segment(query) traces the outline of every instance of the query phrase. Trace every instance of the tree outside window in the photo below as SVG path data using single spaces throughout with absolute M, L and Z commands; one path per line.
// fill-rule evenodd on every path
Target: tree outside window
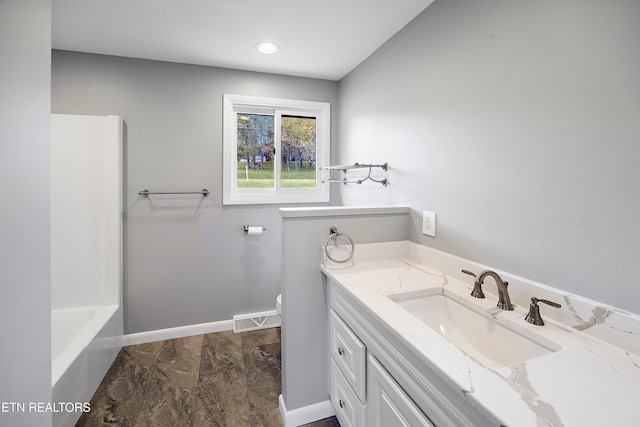
M 329 201 L 328 187 L 320 181 L 319 167 L 329 160 L 329 103 L 250 97 L 234 95 L 225 95 L 224 139 L 225 157 L 225 179 L 223 183 L 224 204 L 277 203 L 297 203 Z

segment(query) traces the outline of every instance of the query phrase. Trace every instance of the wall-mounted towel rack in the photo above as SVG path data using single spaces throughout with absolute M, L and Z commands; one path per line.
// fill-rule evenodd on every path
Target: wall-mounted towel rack
M 210 194 L 208 189 L 203 189 L 199 191 L 191 192 L 150 192 L 149 190 L 145 189 L 140 191 L 139 190 L 139 195 L 145 197 L 145 198 L 149 196 L 150 195 L 175 195 L 194 194 L 198 194 L 202 196 L 202 197 L 206 197 Z
M 352 165 L 341 165 L 322 167 L 321 170 L 330 170 L 329 178 L 321 180 L 324 183 L 341 183 L 345 185 L 349 183 L 362 184 L 364 181 L 369 180 L 382 184 L 383 186 L 387 186 L 388 182 L 386 178 L 380 179 L 376 179 L 371 176 L 373 168 L 379 168 L 387 171 L 388 167 L 388 163 L 380 164 L 366 164 L 356 163 Z M 368 173 L 366 177 L 359 179 L 354 179 L 350 180 L 345 176 L 342 178 L 336 178 L 334 175 L 335 171 L 340 171 L 344 174 L 353 169 L 368 169 Z

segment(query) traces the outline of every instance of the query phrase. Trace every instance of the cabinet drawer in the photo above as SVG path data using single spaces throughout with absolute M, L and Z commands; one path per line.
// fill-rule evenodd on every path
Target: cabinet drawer
M 366 411 L 365 405 L 361 403 L 344 375 L 336 363 L 335 360 L 331 359 L 331 374 L 330 394 L 333 405 L 336 411 L 336 415 L 341 427 L 366 427 L 365 419 Z
M 330 352 L 332 357 L 347 379 L 362 402 L 366 402 L 366 347 L 340 317 L 332 310 L 330 317 Z
M 384 368 L 373 356 L 369 356 L 369 370 L 367 416 L 371 421 L 370 427 L 435 427 Z

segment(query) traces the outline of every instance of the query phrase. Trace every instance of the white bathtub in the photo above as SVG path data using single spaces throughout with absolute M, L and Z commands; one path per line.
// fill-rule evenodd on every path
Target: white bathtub
M 53 402 L 63 402 L 82 403 L 89 402 L 112 363 L 121 347 L 122 327 L 122 309 L 118 306 L 108 306 L 104 307 L 86 307 L 56 310 L 52 310 L 52 384 Z M 82 411 L 63 412 L 54 413 L 54 426 L 73 426 L 82 414 Z
M 74 426 L 120 350 L 123 331 L 122 288 L 122 139 L 123 121 L 117 117 L 52 115 L 51 130 L 51 249 L 52 383 L 52 402 L 59 410 L 53 410 L 53 426 Z

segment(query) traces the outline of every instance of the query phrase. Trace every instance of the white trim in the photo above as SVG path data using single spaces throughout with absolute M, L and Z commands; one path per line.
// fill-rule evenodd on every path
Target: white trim
M 321 203 L 330 201 L 330 188 L 328 183 L 321 183 L 320 168 L 327 166 L 330 158 L 330 138 L 331 122 L 330 103 L 322 102 L 259 97 L 239 95 L 223 94 L 223 205 L 231 205 L 289 203 Z M 278 143 L 279 139 L 279 118 L 283 112 L 303 115 L 316 118 L 316 141 L 317 147 L 315 163 L 316 167 L 316 188 L 285 189 L 279 188 L 280 171 L 279 159 L 276 154 L 274 177 L 276 181 L 276 189 L 237 189 L 237 129 L 236 110 L 256 111 L 260 109 L 266 109 L 273 110 L 275 119 L 274 126 L 276 150 L 279 151 Z
M 322 401 L 317 403 L 292 410 L 287 411 L 283 396 L 281 393 L 279 396 L 279 408 L 283 422 L 284 427 L 295 427 L 334 416 L 336 413 L 333 405 L 330 400 Z
M 216 322 L 197 324 L 171 328 L 143 332 L 125 335 L 123 336 L 122 345 L 127 346 L 163 340 L 179 338 L 216 332 L 229 331 L 233 329 L 233 320 L 226 320 Z
M 379 207 L 373 206 L 369 207 L 365 206 L 358 207 L 354 206 L 329 206 L 325 207 L 308 207 L 286 208 L 279 208 L 281 218 L 325 217 L 342 216 L 382 215 L 409 214 L 411 210 L 409 206 L 399 206 Z

